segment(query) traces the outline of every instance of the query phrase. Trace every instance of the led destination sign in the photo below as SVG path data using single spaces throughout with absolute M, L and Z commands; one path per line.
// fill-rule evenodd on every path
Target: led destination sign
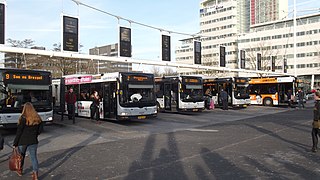
M 41 84 L 47 84 L 45 83 L 49 81 L 49 76 L 47 76 L 40 74 L 30 74 L 24 73 L 5 73 L 4 75 L 4 79 L 3 79 L 5 83 L 23 84 L 34 84 L 32 83 Z

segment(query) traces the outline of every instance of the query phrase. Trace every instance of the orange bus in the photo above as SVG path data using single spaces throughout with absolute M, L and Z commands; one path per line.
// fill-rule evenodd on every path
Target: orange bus
M 253 105 L 262 105 L 266 106 L 281 105 L 287 105 L 293 98 L 294 100 L 295 90 L 295 85 L 296 85 L 294 77 L 271 77 L 267 78 L 252 78 L 249 82 L 249 91 L 251 103 Z

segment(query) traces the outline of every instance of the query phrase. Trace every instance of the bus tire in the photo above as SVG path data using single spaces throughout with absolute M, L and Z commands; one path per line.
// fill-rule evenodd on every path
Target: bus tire
M 264 106 L 273 106 L 273 103 L 271 98 L 265 98 L 263 101 Z

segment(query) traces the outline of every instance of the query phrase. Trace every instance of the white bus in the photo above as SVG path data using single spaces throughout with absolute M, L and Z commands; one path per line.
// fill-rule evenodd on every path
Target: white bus
M 157 106 L 159 111 L 180 112 L 196 112 L 204 110 L 203 88 L 202 81 L 202 77 L 194 76 L 175 76 L 173 77 L 164 77 L 155 79 L 156 85 Z
M 68 89 L 72 87 L 77 95 L 76 110 L 76 115 L 83 117 L 90 117 L 90 106 L 92 102 L 91 95 L 93 91 L 97 91 L 100 97 L 100 104 L 99 111 L 101 119 L 122 120 L 135 119 L 145 119 L 157 116 L 156 98 L 154 92 L 154 75 L 152 74 L 128 72 L 118 72 L 114 73 L 109 73 L 94 75 L 69 75 L 63 77 L 60 86 L 52 85 L 55 87 L 60 88 L 59 102 L 57 102 L 65 112 L 66 109 L 64 97 Z M 139 94 L 137 98 L 133 98 L 132 94 Z
M 27 102 L 31 102 L 36 110 L 42 118 L 43 122 L 47 123 L 53 121 L 53 114 L 51 90 L 51 73 L 46 71 L 29 70 L 15 69 L 0 69 L 0 126 L 6 128 L 17 127 L 17 123 L 20 116 L 23 108 L 23 104 Z
M 249 78 L 243 77 L 236 77 L 216 78 L 204 77 L 203 83 L 204 89 L 204 93 L 209 91 L 213 101 L 216 106 L 222 106 L 222 102 L 219 99 L 219 92 L 223 89 L 227 92 L 229 96 L 228 101 L 228 105 L 234 107 L 246 107 L 251 104 L 250 100 L 249 89 L 248 90 L 249 82 Z

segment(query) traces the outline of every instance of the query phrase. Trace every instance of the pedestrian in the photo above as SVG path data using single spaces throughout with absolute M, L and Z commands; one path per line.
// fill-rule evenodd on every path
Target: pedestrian
M 90 105 L 91 115 L 91 120 L 94 120 L 95 119 L 97 123 L 100 123 L 99 119 L 100 119 L 99 109 L 100 103 L 100 99 L 99 95 L 97 91 L 94 91 L 92 95 L 91 94 L 92 104 Z
M 70 88 L 68 92 L 67 92 L 65 96 L 65 100 L 67 104 L 68 118 L 69 120 L 73 120 L 73 125 L 75 122 L 75 110 L 76 96 L 74 92 L 73 93 L 73 88 Z
M 293 104 L 292 99 L 292 91 L 290 88 L 287 93 L 288 105 L 288 107 L 292 107 Z
M 4 138 L 0 132 L 0 151 L 4 149 Z
M 224 89 L 221 89 L 220 96 L 219 97 L 222 103 L 222 109 L 224 110 L 228 110 L 228 94 L 225 90 L 224 92 Z
M 43 124 L 41 118 L 34 108 L 32 104 L 30 102 L 26 102 L 28 103 L 25 103 L 21 114 L 18 121 L 16 136 L 14 140 L 13 145 L 14 147 L 18 147 L 18 149 L 22 156 L 22 160 L 20 169 L 15 172 L 20 176 L 24 175 L 23 174 L 23 166 L 25 158 L 26 152 L 27 150 L 29 153 L 30 158 L 32 165 L 32 178 L 33 180 L 37 180 L 38 178 L 38 162 L 37 155 L 38 139 L 38 135 L 42 132 L 43 128 Z
M 299 88 L 297 94 L 298 101 L 298 105 L 299 109 L 304 108 L 304 93 L 301 88 Z
M 313 112 L 314 112 L 313 122 L 312 124 L 313 126 L 311 136 L 312 134 L 312 140 L 313 144 L 312 148 L 312 152 L 316 152 L 317 151 L 318 139 L 318 135 L 320 138 L 320 91 L 316 91 L 318 92 L 315 92 L 315 104 Z

